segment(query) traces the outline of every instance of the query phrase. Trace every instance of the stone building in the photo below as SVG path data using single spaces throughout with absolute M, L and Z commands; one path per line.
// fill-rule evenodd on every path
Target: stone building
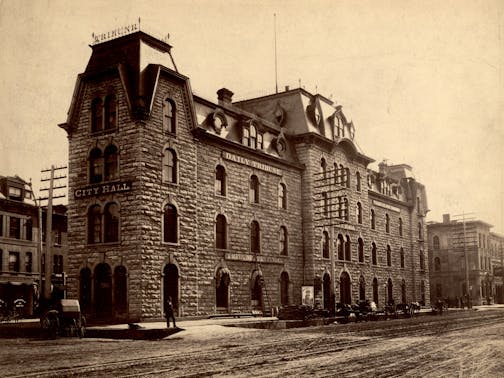
M 428 273 L 424 255 L 425 215 L 428 210 L 424 186 L 414 180 L 410 166 L 380 164 L 377 172 L 367 167 L 374 160 L 361 153 L 354 142 L 355 127 L 331 100 L 300 88 L 234 103 L 230 89 L 217 90 L 217 102 L 193 94 L 188 78 L 177 70 L 169 44 L 134 28 L 130 34 L 95 43 L 85 73 L 79 74 L 66 123 L 59 125 L 69 133 L 69 296 L 78 298 L 90 318 L 151 319 L 162 317 L 166 298 L 171 296 L 178 316 L 259 311 L 302 302 L 302 291 L 313 294 L 314 304 L 328 308 L 339 302 L 373 299 L 381 306 L 390 298 L 397 302 L 428 301 L 429 296 Z
M 440 298 L 446 299 L 454 305 L 458 303 L 458 298 L 469 296 L 473 305 L 489 304 L 494 302 L 503 303 L 502 275 L 504 238 L 490 231 L 492 225 L 480 220 L 452 220 L 449 214 L 444 214 L 442 222 L 429 222 L 427 226 L 428 231 L 430 283 L 431 287 L 431 302 Z
M 40 281 L 45 282 L 45 273 L 41 275 L 40 266 L 44 273 L 45 249 L 45 243 L 40 244 L 39 227 L 40 222 L 38 209 L 33 193 L 29 184 L 18 176 L 0 176 L 0 300 L 11 307 L 18 298 L 25 301 L 24 315 L 32 315 L 36 308 L 41 292 L 40 287 Z M 54 289 L 54 295 L 64 297 L 65 283 L 64 271 L 66 262 L 66 207 L 62 205 L 53 206 L 52 238 L 53 242 L 53 272 L 51 281 Z M 42 237 L 45 238 L 46 210 L 45 207 L 42 211 Z M 42 249 L 42 257 L 38 254 Z

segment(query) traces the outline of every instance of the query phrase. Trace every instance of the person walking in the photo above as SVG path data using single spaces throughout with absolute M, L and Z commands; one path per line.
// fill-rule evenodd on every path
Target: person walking
M 176 328 L 176 324 L 174 315 L 172 299 L 171 296 L 169 296 L 166 302 L 165 311 L 165 315 L 167 324 L 167 328 L 170 328 L 170 319 L 172 319 L 174 328 Z

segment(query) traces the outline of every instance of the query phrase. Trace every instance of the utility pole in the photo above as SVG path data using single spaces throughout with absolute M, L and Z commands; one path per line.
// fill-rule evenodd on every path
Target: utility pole
M 66 188 L 66 185 L 54 186 L 54 181 L 61 179 L 66 178 L 66 175 L 55 177 L 55 171 L 59 171 L 67 168 L 66 166 L 62 167 L 55 167 L 53 164 L 50 169 L 41 170 L 41 173 L 45 173 L 50 172 L 50 178 L 46 179 L 41 179 L 42 182 L 49 181 L 49 188 L 42 188 L 41 191 L 48 191 L 48 197 L 42 198 L 40 196 L 39 201 L 47 199 L 48 203 L 46 214 L 46 236 L 45 245 L 46 245 L 45 252 L 45 281 L 43 291 L 43 298 L 47 301 L 51 299 L 51 290 L 52 268 L 52 231 L 53 199 L 65 197 L 65 195 L 54 195 L 54 190 L 57 189 Z M 40 230 L 42 226 L 42 211 L 40 206 L 39 215 L 40 213 Z

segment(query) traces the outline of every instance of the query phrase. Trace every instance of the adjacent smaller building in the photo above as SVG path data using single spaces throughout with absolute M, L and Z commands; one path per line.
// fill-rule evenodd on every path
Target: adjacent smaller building
M 442 223 L 433 222 L 427 223 L 431 301 L 441 298 L 458 305 L 460 299 L 469 296 L 473 305 L 496 303 L 504 303 L 503 290 L 503 249 L 504 237 L 490 231 L 492 225 L 480 220 L 451 220 L 449 214 L 444 214 Z
M 38 209 L 30 184 L 18 176 L 0 176 L 0 299 L 8 306 L 12 306 L 17 299 L 25 300 L 24 315 L 34 315 L 38 304 L 40 289 L 40 283 L 45 281 L 44 273 L 45 265 L 45 244 L 40 242 L 41 238 L 45 241 L 45 230 L 46 208 L 42 209 L 42 233 L 38 232 L 40 223 Z M 66 206 L 59 205 L 53 206 L 52 237 L 53 244 L 52 253 L 52 292 L 55 297 L 62 298 L 65 294 L 65 271 L 67 251 L 67 225 Z

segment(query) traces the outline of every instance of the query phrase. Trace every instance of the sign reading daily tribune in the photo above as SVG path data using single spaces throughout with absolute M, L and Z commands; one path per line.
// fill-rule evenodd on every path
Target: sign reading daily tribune
M 230 160 L 231 161 L 242 164 L 261 170 L 275 174 L 281 176 L 283 172 L 278 168 L 253 160 L 237 155 L 224 151 L 223 151 L 222 155 L 224 159 Z
M 127 181 L 125 182 L 118 182 L 98 185 L 76 189 L 75 188 L 74 195 L 75 198 L 83 198 L 85 197 L 103 195 L 117 193 L 130 191 L 132 187 L 132 181 Z

